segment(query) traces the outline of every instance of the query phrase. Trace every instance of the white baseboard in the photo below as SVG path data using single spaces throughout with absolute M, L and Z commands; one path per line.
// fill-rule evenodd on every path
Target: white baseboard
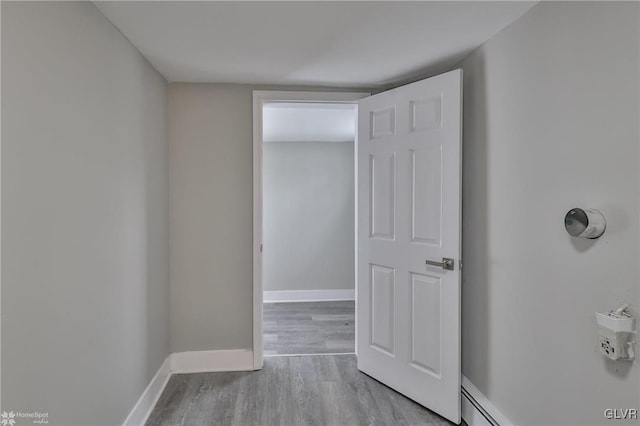
M 514 426 L 484 395 L 464 376 L 462 376 L 462 417 L 469 426 Z
M 126 426 L 137 426 L 144 425 L 161 395 L 171 375 L 170 360 L 170 355 L 165 360 L 148 385 L 127 417 L 123 425 Z
M 331 290 L 302 290 L 280 291 L 264 291 L 264 303 L 293 302 L 304 302 L 327 301 L 350 301 L 355 300 L 355 289 L 333 289 Z
M 140 426 L 144 425 L 164 390 L 172 374 L 211 372 L 236 371 L 244 371 L 253 370 L 253 350 L 213 350 L 211 351 L 199 351 L 172 353 L 167 357 L 125 420 L 122 426 Z
M 203 351 L 181 352 L 171 354 L 171 370 L 172 374 L 209 372 L 238 371 L 246 371 L 253 370 L 253 350 L 213 350 L 211 351 Z

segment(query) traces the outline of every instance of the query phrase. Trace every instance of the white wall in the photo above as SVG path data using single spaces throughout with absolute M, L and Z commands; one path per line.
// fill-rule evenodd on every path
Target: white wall
M 509 419 L 517 425 L 624 424 L 620 420 L 607 421 L 603 415 L 604 408 L 639 408 L 639 372 L 637 364 L 608 362 L 598 353 L 594 311 L 606 311 L 624 302 L 638 315 L 639 260 L 639 60 L 638 3 L 542 2 L 462 62 L 465 75 L 464 91 L 463 352 L 463 373 Z M 609 223 L 605 235 L 597 241 L 571 239 L 563 228 L 563 217 L 571 207 L 591 207 L 601 210 Z
M 263 144 L 263 285 L 264 291 L 351 289 L 355 288 L 354 253 L 354 142 L 333 143 L 327 142 L 270 142 Z
M 2 409 L 26 412 L 47 411 L 51 425 L 120 425 L 168 353 L 168 154 L 165 81 L 90 2 L 2 2 Z

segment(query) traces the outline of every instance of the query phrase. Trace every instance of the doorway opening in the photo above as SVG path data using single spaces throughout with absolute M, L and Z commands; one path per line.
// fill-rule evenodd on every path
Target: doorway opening
M 347 93 L 254 92 L 254 170 L 260 170 L 254 177 L 254 196 L 254 244 L 258 246 L 254 258 L 254 368 L 261 368 L 263 356 L 281 356 L 327 354 L 355 354 L 355 328 L 356 172 L 355 165 L 356 101 L 367 95 Z
M 263 106 L 263 286 L 264 293 L 263 320 L 264 356 L 287 355 L 338 354 L 355 352 L 355 213 L 354 179 L 355 105 L 341 103 L 266 102 Z

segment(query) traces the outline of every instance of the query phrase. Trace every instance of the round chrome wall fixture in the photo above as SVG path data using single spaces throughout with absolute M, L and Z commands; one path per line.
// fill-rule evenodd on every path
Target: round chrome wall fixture
M 574 237 L 593 239 L 600 237 L 604 232 L 606 228 L 606 222 L 604 216 L 598 210 L 592 209 L 573 208 L 565 215 L 565 228 L 570 235 Z

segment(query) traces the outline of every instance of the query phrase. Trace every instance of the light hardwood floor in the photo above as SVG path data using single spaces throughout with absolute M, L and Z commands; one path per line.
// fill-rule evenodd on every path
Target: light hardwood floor
M 355 301 L 338 301 L 336 302 L 306 302 L 284 303 L 265 303 L 263 322 L 264 352 L 266 356 L 278 354 L 355 353 Z
M 275 357 L 266 358 L 264 367 L 261 371 L 187 374 L 172 376 L 166 388 L 147 422 L 148 426 L 166 426 L 235 425 L 247 426 L 364 425 L 451 425 L 448 421 L 406 398 L 357 370 L 355 355 L 313 355 L 309 356 Z

